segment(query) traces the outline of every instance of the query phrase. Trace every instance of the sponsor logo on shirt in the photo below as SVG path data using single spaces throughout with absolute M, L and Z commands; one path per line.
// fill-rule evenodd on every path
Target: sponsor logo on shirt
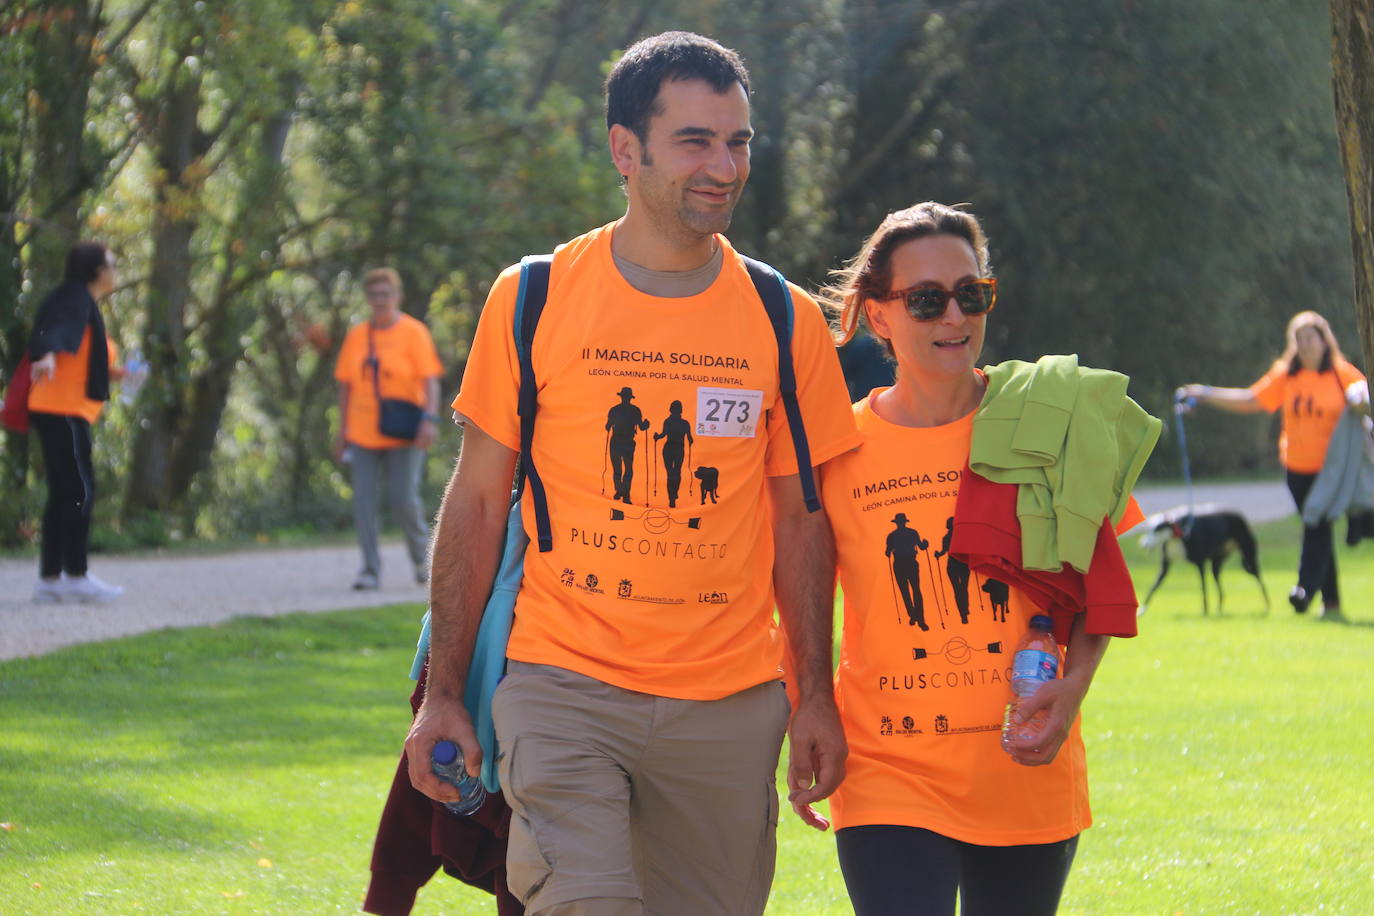
M 685 599 L 680 597 L 661 597 L 639 594 L 635 594 L 633 581 L 627 578 L 622 578 L 617 587 L 617 598 L 626 600 L 665 605 L 677 605 L 685 603 Z
M 599 577 L 593 573 L 587 573 L 582 580 L 578 581 L 575 571 L 569 567 L 565 567 L 559 575 L 559 581 L 565 588 L 572 588 L 590 594 L 605 594 L 604 589 L 599 588 Z

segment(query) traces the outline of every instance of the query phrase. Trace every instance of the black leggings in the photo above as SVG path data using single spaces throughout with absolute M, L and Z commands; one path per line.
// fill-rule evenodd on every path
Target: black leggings
M 1078 836 L 1055 843 L 1001 847 L 966 844 L 918 827 L 876 825 L 846 828 L 836 832 L 840 864 L 856 916 L 954 916 L 957 891 L 962 916 L 1054 916 L 1077 848 Z
M 1298 579 L 1298 583 L 1310 598 L 1320 590 L 1324 606 L 1334 608 L 1340 604 L 1338 591 L 1336 561 L 1333 544 L 1333 530 L 1331 521 L 1324 521 L 1314 526 L 1304 525 Z M 1317 475 L 1287 471 L 1288 487 L 1300 514 Z
M 48 485 L 48 495 L 42 524 L 40 576 L 53 579 L 65 571 L 69 576 L 85 576 L 87 569 L 87 550 L 95 489 L 91 450 L 92 444 L 90 423 L 81 417 L 32 412 L 29 423 L 40 439 Z

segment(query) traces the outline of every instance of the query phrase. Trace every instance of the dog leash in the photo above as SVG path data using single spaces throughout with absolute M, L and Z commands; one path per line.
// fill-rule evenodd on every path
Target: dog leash
M 1181 458 L 1181 465 L 1187 492 L 1188 517 L 1182 529 L 1183 538 L 1188 538 L 1195 519 L 1195 506 L 1193 484 L 1190 467 L 1189 451 L 1187 445 L 1184 415 L 1196 406 L 1196 398 L 1176 395 L 1174 410 L 1174 417 Z

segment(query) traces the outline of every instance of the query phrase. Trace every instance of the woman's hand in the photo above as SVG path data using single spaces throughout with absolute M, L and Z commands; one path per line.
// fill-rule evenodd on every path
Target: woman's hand
M 52 379 L 55 374 L 56 362 L 56 354 L 51 352 L 31 364 L 31 380 L 34 385 Z
M 1210 386 L 1198 384 L 1187 384 L 1175 389 L 1175 406 L 1176 412 L 1185 414 L 1189 412 L 1213 391 Z
M 1360 380 L 1350 384 L 1345 390 L 1345 395 L 1347 403 L 1351 409 L 1363 415 L 1370 415 L 1370 395 L 1367 381 Z
M 1069 734 L 1089 685 L 1067 677 L 1045 683 L 1032 695 L 1021 700 L 1013 717 L 1013 723 L 1020 726 L 1040 710 L 1046 710 L 1048 714 L 1042 729 L 1035 735 L 1008 740 L 1007 747 L 1014 761 L 1025 766 L 1037 766 L 1051 763 Z

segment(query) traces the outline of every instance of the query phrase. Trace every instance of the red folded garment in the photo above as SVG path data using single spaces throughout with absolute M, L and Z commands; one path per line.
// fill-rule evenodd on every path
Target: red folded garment
M 1131 638 L 1137 634 L 1137 596 L 1110 520 L 1105 518 L 1099 531 L 1089 573 L 1081 574 L 1066 564 L 1059 573 L 1021 569 L 1022 552 L 1020 526 L 1016 515 L 1017 485 L 994 483 L 972 472 L 966 463 L 957 498 L 949 552 L 975 572 L 1017 588 L 1053 619 L 1055 639 L 1066 646 L 1076 614 L 1085 613 L 1085 633 Z

